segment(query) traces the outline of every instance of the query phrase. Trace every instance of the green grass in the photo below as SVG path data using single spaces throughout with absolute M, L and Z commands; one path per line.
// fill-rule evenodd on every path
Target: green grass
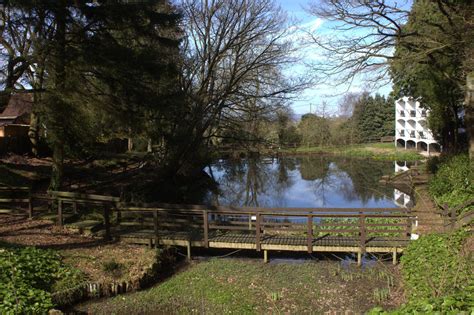
M 148 290 L 82 305 L 77 309 L 95 314 L 187 314 L 191 313 L 208 314 L 221 314 L 302 313 L 306 312 L 319 313 L 331 310 L 351 310 L 363 312 L 377 305 L 383 305 L 390 308 L 394 306 L 393 295 L 387 294 L 386 300 L 382 301 L 373 292 L 384 290 L 391 292 L 396 284 L 385 266 L 365 269 L 355 268 L 343 269 L 339 263 L 325 262 L 293 264 L 289 263 L 271 264 L 264 264 L 260 261 L 231 259 L 213 259 L 209 261 L 198 263 L 168 280 Z
M 371 158 L 381 160 L 393 160 L 414 161 L 422 159 L 423 157 L 415 151 L 410 151 L 395 148 L 393 143 L 373 143 L 369 144 L 365 144 L 345 146 L 314 147 L 299 147 L 295 149 L 286 149 L 282 150 L 282 153 L 291 154 L 308 154 L 312 153 L 317 154 L 331 154 L 356 157 L 365 158 Z

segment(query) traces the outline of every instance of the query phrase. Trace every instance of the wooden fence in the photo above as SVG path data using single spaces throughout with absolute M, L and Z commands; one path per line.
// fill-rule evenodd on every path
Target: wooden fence
M 0 137 L 0 154 L 11 153 L 19 154 L 23 154 L 30 153 L 31 151 L 31 143 L 28 137 L 24 136 L 16 136 L 14 137 Z
M 117 238 L 125 240 L 141 240 L 155 246 L 162 245 L 175 245 L 188 247 L 189 256 L 191 247 L 252 249 L 265 252 L 265 258 L 267 250 L 282 250 L 314 252 L 323 251 L 357 252 L 359 263 L 364 252 L 392 252 L 396 256 L 407 244 L 410 239 L 413 218 L 409 209 L 399 208 L 276 208 L 230 207 L 152 203 L 122 203 L 118 197 L 55 191 L 41 195 L 28 193 L 28 198 L 4 200 L 10 202 L 17 201 L 27 205 L 30 217 L 35 215 L 35 199 L 46 200 L 57 205 L 57 225 L 63 226 L 65 213 L 79 215 L 78 204 L 99 206 L 102 210 L 104 235 L 106 239 Z

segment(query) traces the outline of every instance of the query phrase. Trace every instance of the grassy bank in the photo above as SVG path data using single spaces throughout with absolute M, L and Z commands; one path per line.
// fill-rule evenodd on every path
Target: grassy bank
M 370 158 L 382 160 L 414 161 L 422 159 L 424 158 L 415 151 L 401 149 L 397 149 L 392 143 L 372 143 L 370 144 L 364 144 L 343 146 L 331 147 L 300 147 L 293 149 L 282 149 L 280 152 L 287 155 L 298 154 L 330 154 L 364 158 Z
M 213 259 L 209 261 L 197 263 L 163 283 L 145 291 L 95 302 L 80 306 L 79 310 L 95 314 L 153 314 L 186 314 L 190 313 L 211 314 L 219 314 L 234 313 L 238 314 L 287 313 L 320 313 L 332 310 L 342 311 L 347 310 L 363 312 L 377 305 L 390 309 L 401 302 L 395 270 L 384 266 L 377 266 L 364 269 L 356 268 L 343 268 L 341 264 L 336 262 L 321 262 L 264 264 L 260 261 L 233 259 Z

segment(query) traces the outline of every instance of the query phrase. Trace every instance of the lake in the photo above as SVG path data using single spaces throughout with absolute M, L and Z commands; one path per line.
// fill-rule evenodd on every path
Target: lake
M 395 170 L 395 162 L 332 156 L 306 156 L 302 157 L 255 158 L 236 160 L 219 160 L 205 170 L 218 184 L 218 189 L 207 194 L 205 202 L 225 206 L 277 207 L 372 208 L 395 207 L 402 206 L 404 202 L 400 203 L 400 192 L 389 186 L 378 182 L 383 175 L 393 174 Z

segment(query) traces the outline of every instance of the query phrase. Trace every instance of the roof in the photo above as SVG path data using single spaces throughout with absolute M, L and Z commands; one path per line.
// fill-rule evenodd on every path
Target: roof
M 31 93 L 18 93 L 11 95 L 8 103 L 6 107 L 2 113 L 0 113 L 0 119 L 14 119 L 23 115 L 31 113 L 32 106 L 33 102 L 33 97 Z

